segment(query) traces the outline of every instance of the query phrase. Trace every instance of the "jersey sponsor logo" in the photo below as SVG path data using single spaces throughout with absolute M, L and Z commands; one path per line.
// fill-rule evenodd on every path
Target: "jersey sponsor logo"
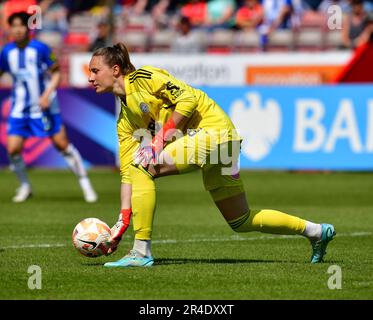
M 173 97 L 174 98 L 178 98 L 183 92 L 184 91 L 170 81 L 168 83 L 167 81 L 166 88 L 169 92 L 170 90 L 170 92 Z
M 56 60 L 57 60 L 55 55 L 52 51 L 50 55 L 50 59 L 52 62 L 56 62 Z
M 144 102 L 141 102 L 139 106 L 141 111 L 144 113 L 149 113 L 150 109 L 148 105 Z
M 202 130 L 202 128 L 198 128 L 196 129 L 189 129 L 188 128 L 187 133 L 189 137 L 194 137 L 198 132 Z
M 142 69 L 138 69 L 138 70 L 132 73 L 129 77 L 130 84 L 131 83 L 132 83 L 137 79 L 141 78 L 146 79 L 151 79 L 152 72 Z
M 233 122 L 238 129 L 240 134 L 244 137 L 242 145 L 242 153 L 248 158 L 253 161 L 258 161 L 268 156 L 271 150 L 278 140 L 280 136 L 282 124 L 282 116 L 280 107 L 276 101 L 272 99 L 262 101 L 260 94 L 257 92 L 248 92 L 245 99 L 241 99 L 235 100 L 231 106 L 231 110 L 230 115 Z

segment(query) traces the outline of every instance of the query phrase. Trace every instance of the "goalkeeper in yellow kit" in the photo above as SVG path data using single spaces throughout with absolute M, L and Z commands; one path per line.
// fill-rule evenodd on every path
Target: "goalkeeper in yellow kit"
M 313 223 L 285 213 L 268 209 L 255 210 L 249 209 L 242 181 L 239 176 L 237 163 L 240 149 L 241 138 L 237 133 L 230 119 L 219 106 L 202 91 L 194 88 L 170 75 L 167 71 L 148 66 L 136 70 L 130 61 L 129 54 L 124 44 L 119 43 L 111 47 L 100 48 L 93 53 L 89 66 L 90 72 L 89 81 L 95 88 L 97 93 L 111 92 L 121 100 L 121 112 L 117 122 L 120 156 L 121 188 L 121 210 L 118 221 L 112 229 L 110 254 L 115 251 L 132 218 L 135 237 L 133 249 L 119 261 L 105 263 L 105 267 L 151 266 L 154 262 L 151 252 L 152 227 L 156 202 L 156 193 L 154 179 L 171 174 L 180 174 L 197 169 L 202 169 L 204 186 L 229 225 L 235 232 L 244 232 L 257 231 L 267 233 L 289 235 L 303 235 L 310 240 L 312 247 L 311 263 L 322 262 L 329 241 L 333 239 L 335 232 L 333 225 Z

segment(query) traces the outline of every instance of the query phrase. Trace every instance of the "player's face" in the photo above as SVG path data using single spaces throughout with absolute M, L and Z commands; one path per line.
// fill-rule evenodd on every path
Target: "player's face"
M 105 63 L 103 56 L 93 56 L 89 64 L 89 77 L 88 81 L 93 85 L 96 90 L 96 93 L 112 92 L 115 79 L 113 75 L 113 69 Z
M 10 27 L 10 33 L 15 42 L 21 42 L 27 39 L 28 37 L 28 30 L 27 26 L 23 25 L 21 19 L 17 18 L 15 19 L 14 19 Z

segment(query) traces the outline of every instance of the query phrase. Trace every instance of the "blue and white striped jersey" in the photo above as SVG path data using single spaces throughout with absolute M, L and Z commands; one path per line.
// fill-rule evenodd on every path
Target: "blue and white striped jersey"
M 34 118 L 42 118 L 42 112 L 39 103 L 39 98 L 48 84 L 49 78 L 47 71 L 55 62 L 51 49 L 45 44 L 34 39 L 29 41 L 25 48 L 20 48 L 13 42 L 4 46 L 0 55 L 0 70 L 3 72 L 9 72 L 13 78 L 13 85 L 11 99 L 11 112 L 10 116 L 16 118 L 23 118 L 27 117 Z M 50 107 L 50 112 L 55 114 L 59 112 L 57 104 L 53 103 Z M 51 96 L 51 103 L 56 95 L 55 91 Z

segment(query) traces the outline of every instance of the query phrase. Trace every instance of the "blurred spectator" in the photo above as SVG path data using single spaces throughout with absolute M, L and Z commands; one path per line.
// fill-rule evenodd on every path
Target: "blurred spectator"
M 42 0 L 39 4 L 42 14 L 42 31 L 55 31 L 60 32 L 64 34 L 68 32 L 67 11 L 63 4 L 63 1 L 49 0 Z
M 92 52 L 99 48 L 110 46 L 112 45 L 111 32 L 110 33 L 111 28 L 109 23 L 108 22 L 103 20 L 98 23 L 97 28 L 97 35 L 95 39 L 91 44 L 88 50 Z
M 131 12 L 131 14 L 140 15 L 144 14 L 146 6 L 148 2 L 147 0 L 123 0 L 119 3 L 123 6 L 123 10 L 126 12 Z
M 188 17 L 181 17 L 177 27 L 179 33 L 178 37 L 176 37 L 172 43 L 171 48 L 171 52 L 180 54 L 199 53 L 205 51 L 204 43 L 199 34 L 193 31 L 192 28 L 191 23 Z
M 97 5 L 93 6 L 89 11 L 95 21 L 100 21 L 104 19 L 108 19 L 112 12 L 112 8 L 106 3 L 109 1 L 102 0 L 97 3 Z
M 152 23 L 151 19 L 149 19 L 149 15 L 146 11 L 146 7 L 148 3 L 148 0 L 122 0 L 120 5 L 122 10 L 115 10 L 118 12 L 117 16 L 120 20 L 115 21 L 120 24 L 116 26 L 120 29 L 124 26 L 126 27 L 131 26 L 128 28 L 132 29 L 136 28 L 141 29 L 149 28 Z M 135 27 L 132 25 L 135 24 Z M 135 21 L 135 23 L 132 22 Z
M 278 29 L 291 29 L 291 17 L 293 10 L 293 4 L 292 0 L 263 0 L 262 4 L 264 12 L 263 22 L 259 29 L 261 37 L 261 46 L 263 50 L 266 50 L 268 42 L 268 38 L 270 34 L 274 31 Z
M 246 30 L 251 29 L 255 29 L 258 25 L 262 23 L 263 19 L 263 9 L 261 5 L 258 0 L 245 0 L 244 4 L 236 13 L 235 18 L 236 26 L 240 29 Z
M 206 19 L 205 24 L 209 29 L 220 28 L 226 28 L 233 27 L 234 23 L 234 15 L 236 4 L 234 0 L 209 0 L 207 3 L 207 15 Z
M 318 7 L 318 11 L 323 13 L 327 15 L 331 13 L 328 13 L 329 6 L 330 7 L 334 5 L 335 5 L 339 6 L 342 10 L 342 12 L 349 12 L 351 11 L 351 7 L 350 6 L 351 0 L 322 0 L 319 6 Z
M 196 27 L 205 25 L 205 22 L 207 18 L 207 3 L 203 0 L 192 0 L 190 1 L 189 1 L 181 7 L 180 12 L 182 16 L 187 17 L 188 17 L 191 23 L 191 25 Z
M 123 5 L 123 9 L 121 13 L 127 25 L 131 20 L 143 21 L 146 26 L 151 27 L 156 30 L 161 29 L 165 29 L 169 27 L 172 21 L 172 17 L 175 11 L 179 1 L 173 0 L 147 0 L 127 1 L 122 1 Z M 151 17 L 151 25 L 149 25 L 149 17 Z
M 151 9 L 150 7 L 152 17 L 154 22 L 154 25 L 155 29 L 166 29 L 169 25 L 170 16 L 172 16 L 175 7 L 177 2 L 170 0 L 160 0 L 158 1 L 152 1 L 155 3 L 151 3 Z
M 306 10 L 310 10 L 317 11 L 320 5 L 323 0 L 302 0 L 303 4 Z
M 291 27 L 291 15 L 293 8 L 293 4 L 292 0 L 263 0 L 262 4 L 264 9 L 264 23 L 269 26 L 270 32 L 277 29 L 287 29 Z
M 7 21 L 8 17 L 14 13 L 23 11 L 27 12 L 29 7 L 33 5 L 37 5 L 37 1 L 35 0 L 9 0 L 4 2 L 2 5 L 1 20 L 1 26 L 2 30 L 8 30 L 9 27 Z
M 371 37 L 373 24 L 373 18 L 372 13 L 368 14 L 364 9 L 364 4 L 362 0 L 351 0 L 351 12 L 346 14 L 344 18 L 342 32 L 342 36 L 343 46 L 346 48 L 354 48 L 368 42 Z
M 94 7 L 95 6 L 101 1 L 97 0 L 64 0 L 64 6 L 67 8 L 68 12 L 68 20 L 70 20 L 71 16 L 75 14 L 83 11 L 87 11 Z

